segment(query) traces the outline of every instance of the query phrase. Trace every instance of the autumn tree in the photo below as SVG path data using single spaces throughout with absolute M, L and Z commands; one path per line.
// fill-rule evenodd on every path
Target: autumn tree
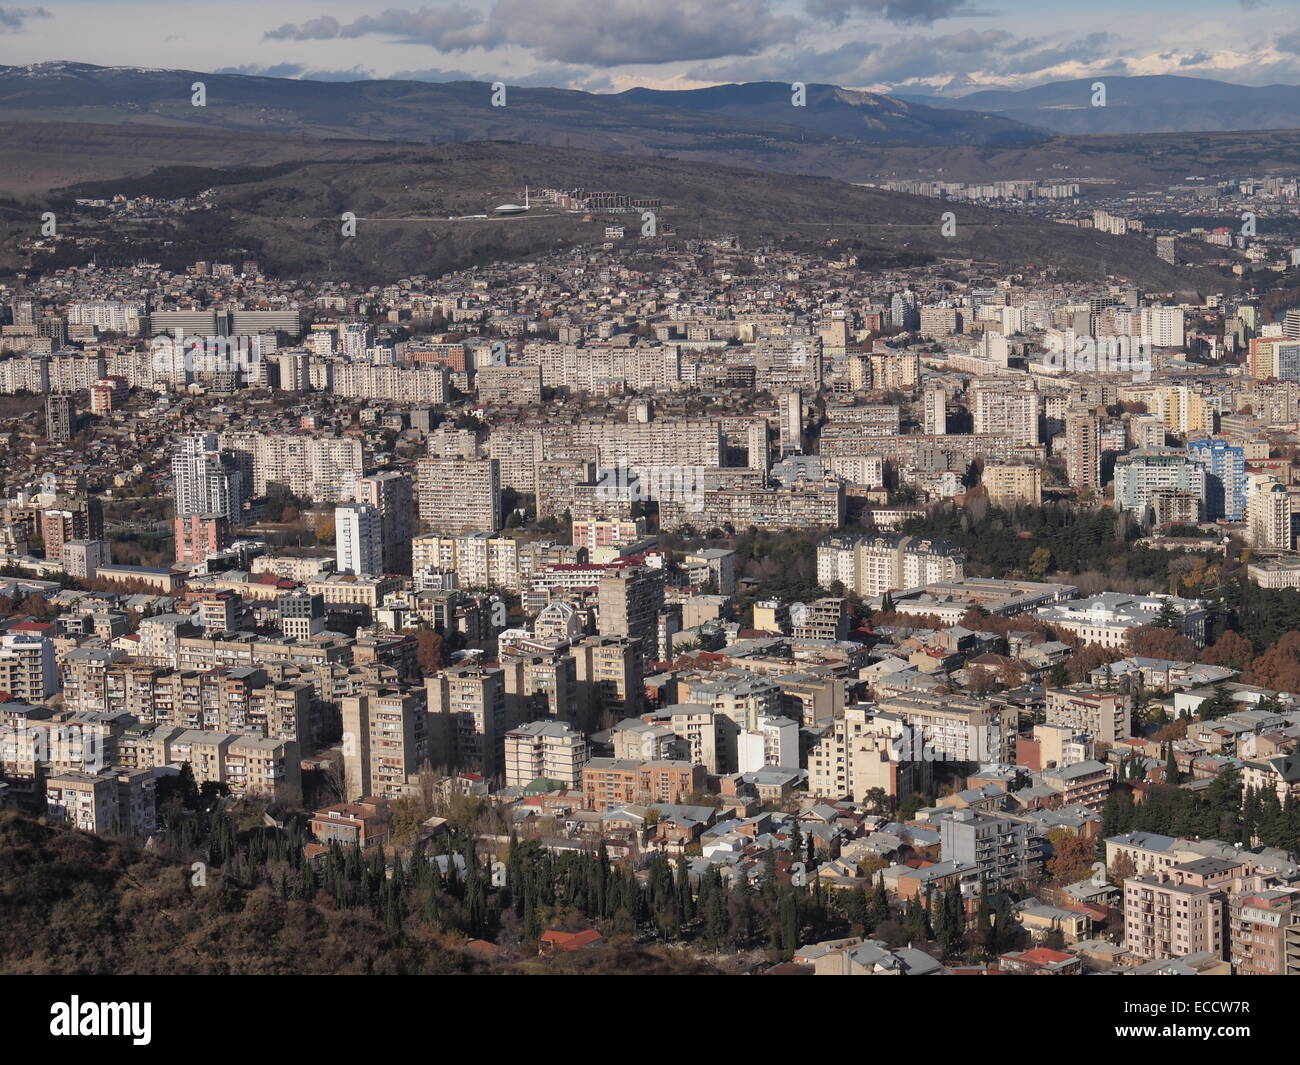
M 1182 634 L 1175 628 L 1161 625 L 1157 622 L 1149 626 L 1140 626 L 1129 631 L 1126 638 L 1130 651 L 1135 655 L 1154 658 L 1178 661 L 1194 661 L 1197 654 L 1197 648 L 1194 642 Z
M 1250 668 L 1254 655 L 1254 650 L 1250 641 L 1232 630 L 1226 630 L 1218 641 L 1204 650 L 1199 659 L 1202 663 L 1230 668 L 1243 672 Z
M 1067 663 L 1067 672 L 1070 680 L 1076 683 L 1087 679 L 1093 670 L 1124 657 L 1121 651 L 1092 643 L 1087 643 L 1077 649 Z
M 1053 848 L 1053 856 L 1047 863 L 1049 873 L 1054 877 L 1066 882 L 1073 882 L 1085 876 L 1091 867 L 1096 846 L 1090 840 L 1076 835 L 1065 829 L 1058 828 L 1049 832 L 1047 838 Z
M 1254 659 L 1240 679 L 1244 682 L 1275 690 L 1300 694 L 1300 631 L 1289 631 Z
M 447 660 L 446 643 L 442 635 L 425 626 L 416 632 L 416 660 L 423 674 L 430 675 L 445 667 Z

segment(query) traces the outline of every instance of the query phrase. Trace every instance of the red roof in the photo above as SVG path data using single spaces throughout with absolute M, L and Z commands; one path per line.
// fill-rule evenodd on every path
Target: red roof
M 1072 960 L 1074 955 L 1043 947 L 1035 947 L 1023 952 L 1019 957 L 1023 960 L 1044 965 L 1065 962 Z
M 541 942 L 551 944 L 557 949 L 568 951 L 581 949 L 592 946 L 604 940 L 600 932 L 594 929 L 588 929 L 574 933 L 570 933 L 557 930 L 548 930 L 541 935 Z

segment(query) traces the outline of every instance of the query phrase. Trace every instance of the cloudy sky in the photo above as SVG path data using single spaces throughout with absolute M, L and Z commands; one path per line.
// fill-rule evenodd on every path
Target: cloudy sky
M 438 81 L 470 78 L 613 92 L 636 86 L 688 88 L 723 82 L 762 80 L 822 82 L 875 90 L 956 95 L 986 87 L 1024 88 L 1047 81 L 1103 74 L 1182 74 L 1251 84 L 1300 83 L 1300 8 L 1294 0 L 873 0 L 467 0 L 407 6 L 351 0 L 345 4 L 322 0 L 195 2 L 188 0 L 45 0 L 37 5 L 0 5 L 0 64 L 19 65 L 54 60 L 335 80 L 398 77 Z

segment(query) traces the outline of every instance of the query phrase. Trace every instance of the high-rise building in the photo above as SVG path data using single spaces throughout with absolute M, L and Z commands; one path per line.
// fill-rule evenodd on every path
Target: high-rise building
M 803 403 L 800 391 L 789 391 L 781 394 L 778 401 L 780 418 L 779 444 L 782 455 L 788 452 L 800 452 L 803 448 Z
M 221 434 L 220 443 L 223 450 L 231 451 L 243 473 L 245 486 L 253 496 L 264 496 L 276 491 L 286 491 L 300 498 L 329 503 L 349 502 L 354 498 L 356 479 L 364 474 L 365 454 L 362 441 L 353 436 L 341 437 L 315 436 L 299 433 L 228 432 Z
M 0 640 L 0 690 L 6 691 L 16 700 L 38 704 L 42 703 L 59 689 L 59 682 L 53 645 L 51 641 L 39 635 L 28 633 L 7 633 Z
M 230 545 L 229 520 L 223 515 L 191 514 L 177 515 L 173 521 L 175 549 L 175 562 L 182 564 L 202 563 L 212 555 L 219 553 Z
M 923 395 L 922 432 L 927 435 L 945 435 L 947 431 L 947 418 L 946 413 L 947 393 L 945 389 L 937 387 L 930 387 L 925 389 Z
M 46 397 L 46 436 L 52 442 L 65 442 L 70 440 L 75 433 L 76 423 L 76 410 L 73 396 L 65 394 L 51 394 Z
M 1153 495 L 1158 490 L 1171 490 L 1196 493 L 1203 501 L 1206 496 L 1207 473 L 1203 466 L 1176 449 L 1160 447 L 1137 449 L 1117 458 L 1114 471 L 1114 504 L 1116 509 L 1132 512 L 1144 521 L 1149 517 L 1153 502 Z
M 208 515 L 224 517 L 232 522 L 237 521 L 242 510 L 242 478 L 235 456 L 220 452 L 217 433 L 194 433 L 183 436 L 178 442 L 172 459 L 173 489 L 177 516 Z
M 1244 515 L 1246 482 L 1244 446 L 1230 444 L 1226 439 L 1206 438 L 1187 443 L 1187 452 L 1190 458 L 1204 467 L 1206 474 L 1206 520 L 1225 518 L 1230 521 L 1240 521 Z
M 497 459 L 447 458 L 429 458 L 417 462 L 420 519 L 436 532 L 456 534 L 480 531 L 494 532 L 501 527 L 501 491 L 500 464 Z
M 570 788 L 581 787 L 582 769 L 590 757 L 589 748 L 584 736 L 562 721 L 536 721 L 520 725 L 506 733 L 504 745 L 505 783 L 507 787 L 525 787 L 539 778 L 556 781 Z
M 383 573 L 383 522 L 378 508 L 366 503 L 352 503 L 335 508 L 336 572 L 361 576 L 373 576 Z
M 1291 551 L 1294 543 L 1291 497 L 1285 486 L 1271 476 L 1251 475 L 1249 479 L 1246 503 L 1247 538 L 1253 548 Z
M 64 507 L 47 509 L 41 513 L 40 527 L 47 559 L 62 559 L 63 544 L 71 540 L 92 540 L 103 539 L 104 530 L 102 505 L 98 499 L 93 497 L 62 500 Z
M 1021 444 L 1039 444 L 1039 395 L 1033 382 L 1014 384 L 1002 379 L 976 379 L 972 384 L 974 434 L 995 434 Z
M 641 642 L 626 637 L 600 635 L 585 638 L 572 645 L 569 653 L 576 661 L 580 711 L 586 731 L 604 721 L 612 722 L 639 713 L 644 701 L 643 679 L 645 655 Z M 653 648 L 654 642 L 652 638 L 645 646 Z
M 509 727 L 504 670 L 468 663 L 449 668 L 425 679 L 431 730 L 431 756 L 435 764 L 476 770 L 491 778 L 503 769 L 504 739 Z
M 599 615 L 598 630 L 601 635 L 624 636 L 642 640 L 647 650 L 653 648 L 657 625 L 657 615 L 664 602 L 664 581 L 662 572 L 643 567 L 630 567 L 602 577 L 598 584 L 597 598 Z
M 409 781 L 430 757 L 427 713 L 423 692 L 373 687 L 341 698 L 346 799 L 353 799 L 370 796 L 395 799 L 405 792 Z
M 1065 423 L 1065 443 L 1068 480 L 1071 487 L 1081 490 L 1096 491 L 1101 488 L 1101 450 L 1100 421 L 1093 411 L 1073 411 L 1066 414 Z
M 387 471 L 357 479 L 356 502 L 373 506 L 377 509 L 382 519 L 383 539 L 383 573 L 411 573 L 411 541 L 415 533 L 415 517 L 412 482 L 408 475 Z
M 1144 307 L 1141 313 L 1141 335 L 1157 347 L 1182 347 L 1185 342 L 1184 322 L 1185 318 L 1183 308 L 1173 307 Z

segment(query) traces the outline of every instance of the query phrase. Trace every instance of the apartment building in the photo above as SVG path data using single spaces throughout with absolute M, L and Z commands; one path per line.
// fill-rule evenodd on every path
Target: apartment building
M 494 531 L 501 528 L 501 471 L 499 461 L 493 458 L 428 458 L 416 463 L 420 519 L 434 531 L 445 534 L 461 534 L 478 531 Z
M 1045 720 L 1047 724 L 1067 728 L 1075 734 L 1087 734 L 1093 741 L 1112 745 L 1131 736 L 1131 719 L 1132 696 L 1126 693 L 1098 689 L 1088 685 L 1077 685 L 1067 688 L 1049 688 L 1046 692 Z
M 243 480 L 238 459 L 232 452 L 222 452 L 218 434 L 210 432 L 185 434 L 177 441 L 172 458 L 173 490 L 176 516 L 201 515 L 220 517 L 232 522 L 238 521 L 243 509 Z
M 498 662 L 505 675 L 505 687 L 509 720 L 523 722 L 550 720 L 575 725 L 580 721 L 582 708 L 576 659 L 558 647 L 553 650 L 535 653 L 520 649 L 502 650 Z
M 1243 890 L 1228 897 L 1229 957 L 1235 975 L 1300 975 L 1300 894 L 1293 889 L 1278 889 Z
M 1245 448 L 1216 437 L 1188 441 L 1187 455 L 1205 469 L 1205 515 L 1207 520 L 1224 519 L 1237 522 L 1244 516 L 1246 495 Z
M 353 499 L 356 480 L 364 474 L 365 458 L 363 444 L 359 438 L 315 436 L 306 433 L 284 434 L 239 431 L 222 433 L 219 438 L 221 450 L 232 452 L 241 469 L 245 486 L 253 496 L 264 496 L 276 491 L 286 491 L 300 498 L 308 498 L 320 503 L 346 503 Z
M 700 492 L 677 493 L 674 498 L 660 501 L 661 528 L 674 529 L 688 524 L 699 527 L 707 521 L 707 528 L 729 524 L 740 530 L 752 525 L 762 528 L 796 528 L 839 527 L 844 521 L 845 494 L 842 482 L 833 477 L 823 482 L 799 483 L 786 487 L 765 487 L 707 488 Z
M 664 579 L 662 571 L 639 566 L 620 569 L 602 576 L 597 585 L 598 633 L 605 636 L 625 636 L 643 641 L 643 645 L 648 651 L 654 648 L 657 631 L 657 616 L 664 603 Z
M 431 750 L 434 764 L 476 770 L 486 777 L 494 777 L 503 770 L 505 735 L 513 723 L 509 720 L 505 682 L 505 670 L 467 663 L 441 671 L 425 679 L 431 734 Z
M 865 801 L 869 793 L 878 789 L 893 800 L 915 793 L 928 791 L 931 779 L 931 762 L 915 756 L 899 742 L 906 728 L 895 716 L 880 713 L 872 706 L 853 705 L 845 708 L 842 716 L 836 718 L 809 752 L 807 762 L 809 794 L 831 800 L 847 797 L 856 802 Z
M 1019 713 L 1014 707 L 961 695 L 938 695 L 925 692 L 905 692 L 882 698 L 879 702 L 880 711 L 893 715 L 909 728 L 913 749 L 930 751 L 930 757 L 967 762 L 989 762 L 1014 764 L 1015 744 L 1018 731 Z
M 422 692 L 391 688 L 371 687 L 341 699 L 346 796 L 353 799 L 368 796 L 395 798 L 407 793 L 411 781 L 432 755 L 426 700 Z
M 379 507 L 366 503 L 353 503 L 336 507 L 334 513 L 336 545 L 336 573 L 360 576 L 375 576 L 384 573 L 384 529 Z
M 1093 411 L 1070 411 L 1065 417 L 1065 452 L 1069 485 L 1075 489 L 1095 492 L 1101 488 L 1101 441 L 1100 420 Z
M 681 804 L 704 789 L 706 779 L 704 767 L 680 760 L 663 760 L 647 762 L 622 761 L 610 758 L 593 758 L 582 769 L 583 806 L 588 810 L 606 811 L 627 805 L 647 806 Z
M 638 714 L 644 702 L 643 686 L 645 651 L 639 641 L 620 636 L 597 635 L 584 638 L 571 646 L 569 653 L 575 660 L 580 703 L 585 723 L 593 724 L 608 719 L 616 720 Z
M 555 781 L 573 789 L 581 786 L 583 769 L 590 757 L 588 744 L 582 734 L 574 730 L 568 723 L 560 721 L 536 721 L 517 726 L 505 734 L 504 752 L 505 786 L 522 788 L 539 778 Z
M 1257 549 L 1291 551 L 1295 542 L 1292 497 L 1286 486 L 1271 476 L 1251 475 L 1247 489 L 1245 514 L 1247 538 L 1251 546 Z
M 972 382 L 970 394 L 975 434 L 994 434 L 1016 443 L 1034 445 L 1040 443 L 1039 420 L 1040 397 L 1033 382 L 1014 382 L 1001 378 L 978 378 Z
M 1103 808 L 1109 795 L 1114 777 L 1112 767 L 1091 758 L 1040 770 L 1040 776 L 1044 784 L 1057 793 L 1063 806 L 1081 806 L 1099 810 Z
M 377 510 L 381 519 L 382 541 L 382 568 L 373 572 L 397 573 L 406 574 L 411 572 L 411 541 L 415 533 L 415 508 L 412 479 L 406 475 L 390 471 L 386 471 L 359 478 L 356 483 L 355 498 L 357 503 L 371 506 Z
M 1221 888 L 1193 882 L 1181 874 L 1179 865 L 1167 870 L 1125 878 L 1123 900 L 1126 949 L 1138 957 L 1150 960 L 1165 960 L 1202 952 L 1223 958 L 1225 950 L 1225 898 Z
M 989 502 L 995 506 L 1010 507 L 1021 505 L 1037 505 L 1041 503 L 1041 471 L 1038 466 L 1027 463 L 1010 464 L 990 462 L 985 465 L 981 481 L 988 495 Z
M 959 580 L 964 577 L 964 555 L 947 541 L 923 539 L 911 536 L 837 536 L 826 537 L 817 547 L 817 573 L 819 585 L 828 589 L 837 581 L 849 592 L 868 598 L 879 596 L 888 591 L 917 587 L 944 581 Z
M 1028 823 L 973 809 L 956 809 L 940 821 L 941 853 L 944 860 L 975 867 L 986 890 L 999 891 L 1014 883 L 1035 878 L 1041 871 L 1044 854 L 1043 841 Z
M 0 691 L 7 691 L 17 700 L 34 703 L 41 703 L 60 689 L 59 672 L 56 665 L 53 643 L 49 640 L 33 633 L 11 632 L 0 638 Z
M 1114 504 L 1116 509 L 1131 512 L 1144 522 L 1149 517 L 1155 493 L 1159 491 L 1175 491 L 1192 493 L 1203 502 L 1206 498 L 1207 483 L 1205 467 L 1194 461 L 1184 453 L 1172 448 L 1139 448 L 1117 458 L 1114 469 Z

